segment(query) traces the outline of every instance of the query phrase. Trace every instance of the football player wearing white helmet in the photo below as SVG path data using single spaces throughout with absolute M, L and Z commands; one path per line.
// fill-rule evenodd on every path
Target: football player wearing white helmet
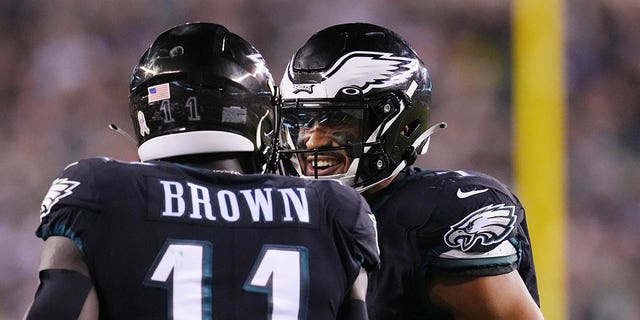
M 331 26 L 313 35 L 291 58 L 281 82 L 279 161 L 281 172 L 310 179 L 340 179 L 364 194 L 374 212 L 378 224 L 382 269 L 371 275 L 367 300 L 370 319 L 541 319 L 535 273 L 524 208 L 509 188 L 492 177 L 469 171 L 421 170 L 412 166 L 418 155 L 427 153 L 431 134 L 447 125 L 440 123 L 430 126 L 429 109 L 431 105 L 432 83 L 424 64 L 408 43 L 390 29 L 366 23 L 351 23 Z

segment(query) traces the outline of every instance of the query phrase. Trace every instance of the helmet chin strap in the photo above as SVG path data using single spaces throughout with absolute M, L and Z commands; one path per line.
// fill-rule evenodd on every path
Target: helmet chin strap
M 415 149 L 418 154 L 425 154 L 428 148 L 430 140 L 430 136 L 436 132 L 447 127 L 447 125 L 445 122 L 441 122 L 432 126 L 428 129 L 420 136 L 416 140 L 412 145 Z M 395 176 L 407 166 L 407 161 L 406 159 L 397 166 L 389 176 L 376 182 L 366 186 L 356 188 L 357 191 L 361 193 L 376 186 L 389 180 L 395 178 Z
M 387 177 L 369 185 L 361 187 L 356 187 L 355 190 L 362 194 L 363 193 L 368 190 L 385 182 L 394 179 L 396 176 L 405 166 L 404 161 L 402 164 Z

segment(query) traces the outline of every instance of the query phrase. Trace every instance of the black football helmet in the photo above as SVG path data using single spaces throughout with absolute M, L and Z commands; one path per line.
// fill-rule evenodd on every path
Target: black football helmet
M 230 152 L 255 152 L 262 158 L 263 166 L 270 147 L 275 128 L 274 119 L 275 92 L 273 79 L 261 54 L 248 42 L 220 25 L 209 23 L 187 23 L 170 29 L 160 34 L 142 56 L 138 64 L 134 68 L 130 84 L 130 112 L 138 142 L 138 156 L 143 161 L 195 154 Z
M 408 43 L 395 33 L 381 26 L 363 23 L 350 23 L 329 27 L 313 35 L 293 56 L 288 65 L 280 86 L 282 100 L 279 106 L 279 115 L 281 119 L 279 138 L 279 150 L 280 170 L 287 174 L 305 177 L 339 179 L 361 191 L 365 190 L 386 179 L 393 176 L 415 161 L 417 155 L 427 152 L 430 136 L 436 128 L 445 127 L 443 122 L 429 130 L 429 113 L 432 85 L 428 72 L 423 63 Z M 332 145 L 311 148 L 303 136 L 319 124 L 339 128 Z M 326 168 L 342 161 L 335 156 L 340 151 L 352 159 L 345 173 L 333 174 Z M 322 160 L 330 157 L 322 155 L 334 155 L 334 160 Z

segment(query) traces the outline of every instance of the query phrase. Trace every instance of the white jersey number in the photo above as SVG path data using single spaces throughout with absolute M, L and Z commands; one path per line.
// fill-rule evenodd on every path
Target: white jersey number
M 173 319 L 177 320 L 188 319 L 213 319 L 212 300 L 214 288 L 212 288 L 213 264 L 213 246 L 208 241 L 194 241 L 168 240 L 157 257 L 145 281 L 147 285 L 160 287 L 168 289 L 171 294 L 169 311 Z M 309 286 L 308 253 L 306 248 L 295 246 L 286 246 L 264 245 L 243 287 L 245 291 L 264 293 L 268 296 L 269 306 L 267 318 L 274 320 L 294 320 L 307 318 L 305 313 Z

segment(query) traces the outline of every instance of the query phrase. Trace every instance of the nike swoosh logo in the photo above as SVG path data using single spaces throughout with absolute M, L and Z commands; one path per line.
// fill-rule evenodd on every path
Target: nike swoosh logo
M 460 188 L 458 188 L 457 193 L 458 194 L 456 194 L 458 198 L 462 199 L 475 195 L 488 191 L 488 190 L 486 187 L 485 189 L 473 190 L 467 192 L 463 192 Z

